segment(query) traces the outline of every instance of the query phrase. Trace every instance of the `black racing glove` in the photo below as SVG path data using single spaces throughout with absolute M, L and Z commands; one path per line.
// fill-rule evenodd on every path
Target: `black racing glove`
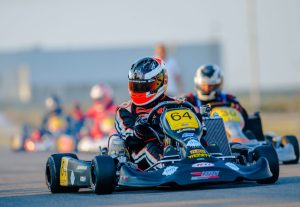
M 155 132 L 153 132 L 154 130 L 150 128 L 150 124 L 148 123 L 147 122 L 147 118 L 145 117 L 138 117 L 138 119 L 136 121 L 134 128 L 134 135 L 139 139 L 143 140 L 144 142 L 148 142 L 156 139 L 157 137 Z
M 131 147 L 135 148 L 133 147 L 139 146 L 144 144 L 144 136 L 145 132 L 146 118 L 142 117 L 138 117 L 136 121 L 135 120 L 135 125 L 134 125 L 132 130 L 132 134 L 131 134 L 126 138 L 126 142 L 125 140 L 127 146 Z
M 144 145 L 144 144 L 152 141 L 157 140 L 157 136 L 160 133 L 157 133 L 157 134 L 150 129 L 150 125 L 147 122 L 147 118 L 145 117 L 138 117 L 133 128 L 133 135 L 128 137 L 126 140 L 126 144 L 131 147 Z

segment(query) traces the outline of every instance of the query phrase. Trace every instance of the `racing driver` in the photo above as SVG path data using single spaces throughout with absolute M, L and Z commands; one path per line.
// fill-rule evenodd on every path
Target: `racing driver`
M 196 72 L 194 79 L 194 84 L 196 93 L 190 93 L 185 96 L 186 100 L 193 104 L 199 111 L 200 107 L 204 105 L 216 103 L 221 102 L 230 104 L 230 106 L 238 110 L 243 116 L 244 120 L 248 120 L 248 116 L 246 111 L 241 105 L 236 97 L 230 94 L 222 92 L 223 79 L 223 75 L 221 70 L 219 66 L 210 64 L 202 65 L 196 70 Z
M 163 146 L 149 129 L 146 124 L 145 120 L 152 108 L 162 101 L 173 101 L 174 99 L 167 96 L 166 94 L 168 78 L 164 62 L 158 58 L 146 57 L 141 59 L 140 59 L 134 63 L 129 71 L 128 80 L 129 78 L 128 88 L 131 100 L 118 106 L 116 114 L 115 127 L 118 133 L 118 136 L 111 137 L 109 144 L 109 154 L 112 154 L 114 150 L 112 145 L 118 141 L 122 140 L 124 145 L 132 160 L 141 169 L 145 169 L 158 161 L 161 157 L 163 153 Z

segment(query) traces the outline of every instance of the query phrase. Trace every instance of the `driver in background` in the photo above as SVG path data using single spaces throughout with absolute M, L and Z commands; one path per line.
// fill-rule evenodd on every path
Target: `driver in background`
M 131 100 L 122 104 L 117 107 L 115 127 L 119 135 L 112 137 L 109 143 L 109 153 L 112 153 L 111 144 L 113 139 L 117 139 L 122 140 L 125 145 L 125 148 L 128 152 L 133 160 L 132 161 L 141 169 L 145 169 L 158 161 L 161 157 L 163 153 L 163 146 L 151 131 L 146 126 L 145 119 L 154 106 L 163 101 L 174 101 L 174 99 L 167 96 L 166 94 L 168 79 L 166 71 L 165 64 L 161 59 L 148 57 L 140 59 L 134 63 L 129 71 L 128 80 L 129 78 L 128 88 Z
M 72 133 L 72 122 L 70 116 L 66 115 L 64 112 L 60 98 L 56 95 L 51 95 L 45 100 L 45 104 L 47 112 L 46 113 L 43 117 L 43 118 L 40 131 L 42 136 L 44 134 L 50 133 L 57 130 L 63 130 L 65 133 L 70 134 Z
M 105 134 L 105 132 L 101 130 L 101 129 L 100 125 L 104 122 L 106 118 L 110 117 L 114 117 L 116 109 L 116 105 L 114 104 L 113 95 L 112 89 L 107 85 L 101 83 L 93 86 L 90 91 L 90 96 L 93 102 L 92 106 L 89 108 L 86 114 L 86 118 L 88 118 L 92 120 L 92 125 L 90 130 L 90 134 L 91 138 L 96 139 L 102 139 Z M 112 129 L 113 127 L 113 122 L 112 124 Z
M 191 93 L 187 94 L 184 98 L 195 106 L 198 111 L 202 105 L 212 104 L 215 103 L 222 102 L 230 104 L 234 108 L 238 110 L 242 115 L 245 121 L 249 118 L 246 111 L 239 102 L 237 98 L 233 95 L 222 92 L 223 79 L 223 74 L 219 66 L 215 65 L 207 64 L 205 65 L 201 65 L 196 71 L 194 79 L 195 93 Z

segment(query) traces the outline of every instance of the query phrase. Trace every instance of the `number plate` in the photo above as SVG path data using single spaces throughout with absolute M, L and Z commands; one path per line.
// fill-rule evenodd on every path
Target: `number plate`
M 63 186 L 68 186 L 68 164 L 69 158 L 65 157 L 63 157 L 61 161 L 60 176 L 60 185 Z
M 199 125 L 197 119 L 193 113 L 189 110 L 185 109 L 180 109 L 176 110 L 173 110 L 166 113 L 166 118 L 170 126 L 171 130 L 176 130 L 188 128 L 199 128 Z
M 226 108 L 218 107 L 214 109 L 213 109 L 211 113 L 211 114 L 218 113 L 219 116 L 221 116 L 224 122 L 241 122 L 241 116 L 240 114 L 236 109 L 232 108 Z

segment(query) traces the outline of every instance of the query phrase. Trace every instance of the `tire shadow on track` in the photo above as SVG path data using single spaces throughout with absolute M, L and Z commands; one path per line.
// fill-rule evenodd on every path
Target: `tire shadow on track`
M 212 184 L 208 184 L 201 186 L 197 185 L 183 186 L 164 186 L 156 187 L 142 188 L 124 187 L 116 189 L 114 193 L 121 194 L 133 194 L 131 193 L 137 194 L 156 193 L 175 192 L 180 191 L 207 190 L 226 189 L 230 188 L 234 189 L 241 188 L 249 188 L 254 187 L 265 186 L 267 185 L 257 184 L 256 182 L 248 181 L 242 181 L 244 182 L 226 183 Z M 84 190 L 86 191 L 80 191 L 75 194 L 93 194 L 93 192 L 89 190 Z M 277 185 L 275 184 L 270 184 L 273 185 Z
M 229 183 L 207 184 L 202 186 L 197 185 L 183 186 L 164 186 L 148 188 L 121 188 L 116 190 L 115 193 L 125 193 L 144 194 L 148 192 L 150 193 L 157 192 L 155 193 L 160 193 L 178 191 L 188 191 L 207 190 L 228 189 L 250 188 L 257 187 L 269 186 L 273 186 L 295 184 L 300 184 L 300 176 L 290 176 L 292 177 L 287 177 L 279 178 L 279 179 L 276 183 L 272 184 L 257 184 L 256 182 L 252 181 L 245 181 L 230 183 Z M 94 193 L 90 191 L 85 191 L 87 192 L 78 192 L 85 194 L 90 193 Z
M 213 184 L 202 186 L 175 187 L 138 188 L 117 189 L 113 194 L 107 195 L 96 195 L 89 189 L 82 189 L 77 193 L 65 193 L 51 194 L 46 188 L 28 189 L 16 189 L 12 190 L 8 189 L 4 190 L 0 190 L 0 206 L 24 206 L 37 207 L 41 206 L 48 207 L 52 207 L 54 203 L 58 206 L 71 206 L 75 207 L 98 206 L 118 206 L 123 207 L 132 206 L 146 206 L 146 202 L 151 206 L 158 204 L 163 204 L 163 206 L 184 206 L 187 202 L 191 202 L 189 206 L 193 206 L 203 204 L 216 205 L 221 203 L 227 206 L 244 206 L 243 204 L 246 200 L 256 205 L 252 206 L 263 206 L 258 202 L 263 202 L 269 205 L 276 203 L 284 206 L 285 202 L 299 202 L 299 197 L 297 192 L 290 193 L 289 189 L 292 185 L 296 185 L 295 188 L 300 185 L 300 176 L 293 176 L 289 177 L 281 177 L 277 183 L 269 185 L 261 185 L 254 182 L 246 182 Z M 273 194 L 270 194 L 270 189 L 272 189 Z M 177 205 L 172 204 L 179 202 Z M 281 195 L 280 193 L 287 192 Z

